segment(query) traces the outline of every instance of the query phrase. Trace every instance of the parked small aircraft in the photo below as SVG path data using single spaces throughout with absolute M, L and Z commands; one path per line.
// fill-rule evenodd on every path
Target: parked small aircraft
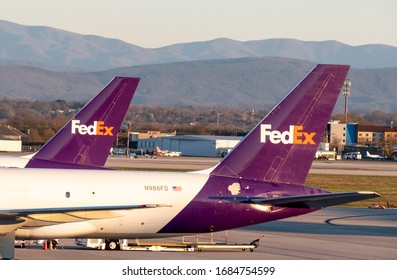
M 158 156 L 173 157 L 178 157 L 182 155 L 182 153 L 180 152 L 175 151 L 161 150 L 157 145 L 156 150 L 156 152 Z
M 366 151 L 366 158 L 377 159 L 385 159 L 385 157 L 377 154 L 370 154 L 369 151 Z

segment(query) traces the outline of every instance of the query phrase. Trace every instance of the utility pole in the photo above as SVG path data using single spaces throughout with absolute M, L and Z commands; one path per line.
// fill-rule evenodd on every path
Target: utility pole
M 217 113 L 217 128 L 219 128 L 219 120 L 220 116 L 224 115 L 220 113 Z

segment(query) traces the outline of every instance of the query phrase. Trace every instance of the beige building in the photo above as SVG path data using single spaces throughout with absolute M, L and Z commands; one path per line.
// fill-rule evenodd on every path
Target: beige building
M 358 144 L 361 145 L 370 145 L 382 143 L 387 142 L 392 143 L 397 143 L 397 127 L 389 126 L 364 125 L 358 124 L 345 124 L 338 121 L 334 121 L 328 123 L 329 139 L 330 143 L 338 143 L 345 146 Z
M 397 143 L 397 131 L 388 131 L 384 132 L 384 139 L 386 142 Z
M 362 125 L 358 125 L 358 144 L 375 144 L 387 142 L 392 143 L 397 143 L 397 127 L 389 126 Z
M 333 121 L 328 123 L 328 141 L 334 145 L 339 147 L 340 146 L 353 145 L 357 143 L 357 124 L 348 124 L 340 123 L 340 121 Z
M 372 143 L 373 141 L 373 135 L 372 131 L 359 131 L 358 134 L 358 143 Z
M 22 136 L 24 136 L 24 134 L 18 130 L 14 128 L 7 125 L 0 125 L 0 151 L 5 152 L 21 152 L 22 150 Z

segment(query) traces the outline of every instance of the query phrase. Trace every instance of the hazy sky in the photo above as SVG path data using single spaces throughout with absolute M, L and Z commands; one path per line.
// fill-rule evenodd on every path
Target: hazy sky
M 335 40 L 352 45 L 358 45 L 376 43 L 397 46 L 397 0 L 391 0 L 70 0 L 66 1 L 46 0 L 1 0 L 0 19 L 26 25 L 42 25 L 82 34 L 89 34 L 118 39 L 143 47 L 154 48 L 179 43 L 210 40 L 222 37 L 243 41 L 277 38 L 292 38 L 311 41 Z

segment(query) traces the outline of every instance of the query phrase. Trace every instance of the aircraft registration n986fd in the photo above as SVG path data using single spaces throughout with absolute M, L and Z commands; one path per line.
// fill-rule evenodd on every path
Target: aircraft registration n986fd
M 319 65 L 313 68 L 291 92 L 285 96 L 263 120 L 213 169 L 186 173 L 100 170 L 46 169 L 14 169 L 0 170 L 1 181 L 0 190 L 0 245 L 2 257 L 13 258 L 14 237 L 21 239 L 74 238 L 103 238 L 107 239 L 164 237 L 220 231 L 306 214 L 328 206 L 377 197 L 375 192 L 346 192 L 334 193 L 304 185 L 309 170 L 319 143 L 344 82 L 349 65 Z

